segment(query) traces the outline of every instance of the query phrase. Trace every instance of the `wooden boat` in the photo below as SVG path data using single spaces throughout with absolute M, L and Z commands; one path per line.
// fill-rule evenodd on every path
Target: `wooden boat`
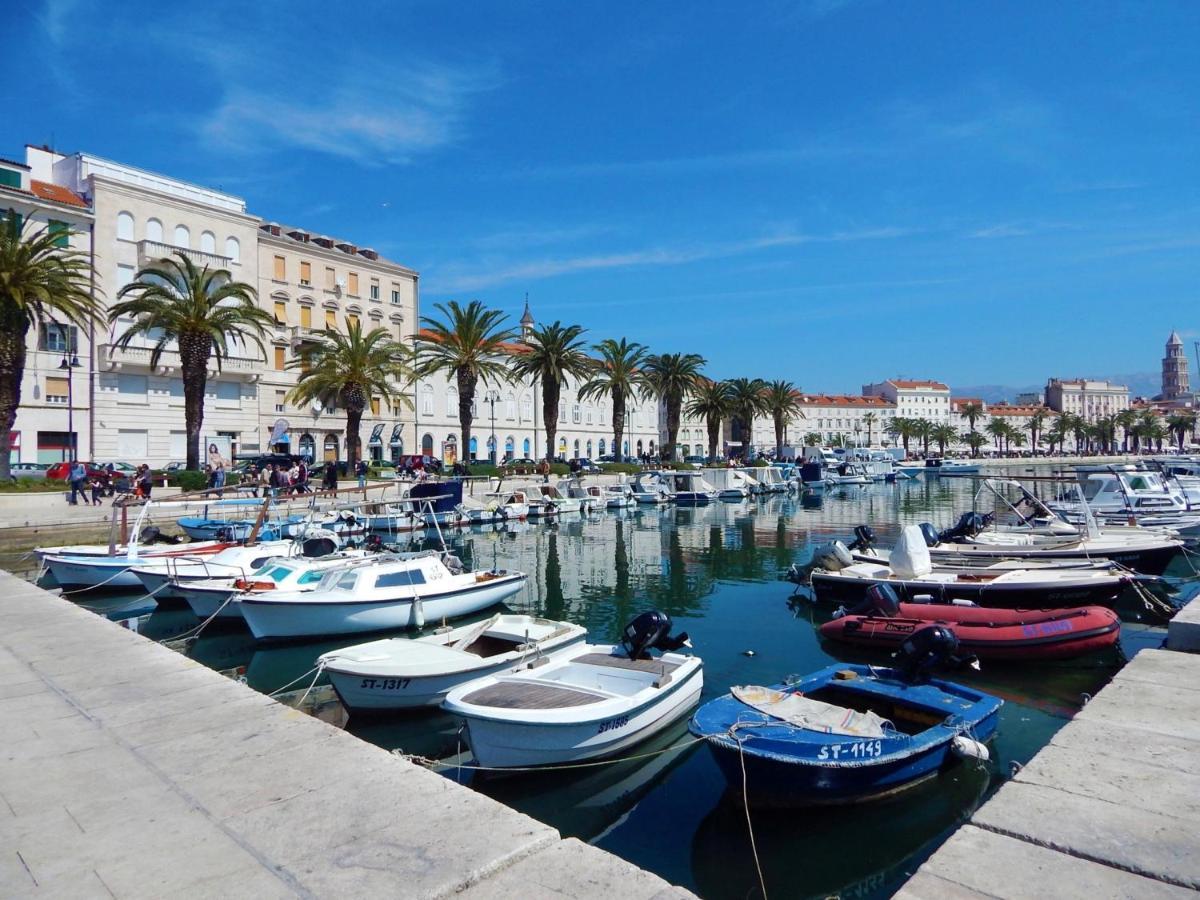
M 391 638 L 364 643 L 325 653 L 318 658 L 343 704 L 353 712 L 396 710 L 440 704 L 452 688 L 499 672 L 518 672 L 543 666 L 563 649 L 582 642 L 587 632 L 582 626 L 523 615 L 497 614 L 486 620 L 413 639 Z
M 888 796 L 934 776 L 959 753 L 981 757 L 987 750 L 980 744 L 993 734 L 1002 700 L 963 686 L 940 680 L 914 681 L 897 670 L 841 663 L 771 688 L 735 688 L 731 693 L 702 705 L 690 722 L 691 733 L 704 738 L 731 786 L 756 805 L 781 806 L 858 802 Z
M 451 690 L 442 704 L 443 709 L 465 719 L 465 738 L 479 764 L 491 768 L 527 767 L 571 763 L 615 755 L 654 734 L 687 713 L 699 699 L 703 681 L 701 659 L 672 651 L 686 643 L 686 636 L 667 638 L 671 620 L 659 612 L 641 615 L 625 629 L 648 633 L 641 624 L 647 616 L 656 617 L 658 636 L 619 645 L 576 644 L 539 668 L 491 676 Z M 666 651 L 652 659 L 646 651 L 652 647 Z

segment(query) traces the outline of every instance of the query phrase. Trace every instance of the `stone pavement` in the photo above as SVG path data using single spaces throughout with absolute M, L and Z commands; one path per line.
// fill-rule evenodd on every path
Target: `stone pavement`
M 0 573 L 0 709 L 5 731 L 0 761 L 0 894 L 27 897 L 383 897 L 668 898 L 692 896 L 633 865 L 574 839 L 563 840 L 554 829 L 215 673 L 206 667 L 6 573 Z

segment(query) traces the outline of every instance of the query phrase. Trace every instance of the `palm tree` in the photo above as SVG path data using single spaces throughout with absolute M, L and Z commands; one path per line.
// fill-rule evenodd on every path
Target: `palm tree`
M 10 476 L 10 454 L 12 431 L 20 402 L 22 381 L 26 362 L 26 338 L 30 327 L 51 323 L 59 316 L 83 330 L 96 319 L 98 306 L 89 290 L 90 264 L 86 255 L 78 251 L 59 248 L 65 233 L 46 229 L 22 229 L 22 218 L 11 211 L 0 219 L 0 481 L 7 483 Z M 72 435 L 72 451 L 76 450 Z M 72 353 L 76 348 L 68 345 Z
M 1183 410 L 1170 415 L 1167 419 L 1167 427 L 1169 432 L 1175 435 L 1177 441 L 1178 449 L 1182 452 L 1186 437 L 1194 432 L 1197 420 L 1197 415 L 1194 411 Z
M 1046 411 L 1039 409 L 1032 414 L 1024 427 L 1030 434 L 1030 446 L 1036 456 L 1039 436 L 1042 432 L 1046 417 Z
M 722 422 L 733 411 L 729 388 L 727 382 L 719 382 L 703 377 L 694 389 L 686 408 L 687 415 L 705 419 L 708 439 L 709 460 L 716 459 Z
M 674 461 L 681 413 L 684 400 L 695 391 L 702 377 L 700 371 L 705 363 L 705 359 L 697 354 L 670 353 L 647 356 L 645 367 L 646 379 L 645 395 L 658 397 L 665 407 L 667 442 L 660 449 L 665 460 Z
M 1135 433 L 1145 441 L 1147 447 L 1153 449 L 1157 443 L 1157 449 L 1161 452 L 1161 444 L 1167 433 L 1159 416 L 1155 411 L 1148 409 L 1141 412 Z
M 909 450 L 909 443 L 912 438 L 917 436 L 916 425 L 916 420 L 906 417 L 894 417 L 888 426 L 888 430 L 891 435 L 901 441 L 907 458 Z
M 612 423 L 614 455 L 620 459 L 627 402 L 645 387 L 645 376 L 642 369 L 648 353 L 647 348 L 638 343 L 630 343 L 624 337 L 619 341 L 606 339 L 592 346 L 600 356 L 592 377 L 579 388 L 579 398 L 584 399 L 591 397 L 598 399 L 606 395 L 611 395 L 613 407 Z
M 134 318 L 114 343 L 123 350 L 139 335 L 155 341 L 149 360 L 150 368 L 155 368 L 171 342 L 178 347 L 184 397 L 187 469 L 199 469 L 199 445 L 209 361 L 215 356 L 218 371 L 232 350 L 253 342 L 265 358 L 264 338 L 267 328 L 275 325 L 275 317 L 255 304 L 256 290 L 248 284 L 235 281 L 227 269 L 198 268 L 182 250 L 143 268 L 117 294 L 118 301 L 109 309 L 109 321 Z
M 956 429 L 950 423 L 944 423 L 933 426 L 930 435 L 932 440 L 938 444 L 940 453 L 944 456 L 948 445 L 956 440 L 958 436 Z
M 515 377 L 537 379 L 541 382 L 543 414 L 547 439 L 546 460 L 554 459 L 554 440 L 556 435 L 562 386 L 569 377 L 581 380 L 589 378 L 594 372 L 595 364 L 585 351 L 582 336 L 585 330 L 579 325 L 562 325 L 559 320 L 551 324 L 535 328 L 518 348 L 514 349 L 511 370 Z
M 1101 452 L 1108 452 L 1115 439 L 1116 426 L 1115 416 L 1110 415 L 1098 418 L 1092 427 L 1093 435 Z
M 795 417 L 804 417 L 800 407 L 801 394 L 791 381 L 776 380 L 766 384 L 760 393 L 763 410 L 772 417 L 774 426 L 777 458 L 782 458 L 786 425 Z
M 359 435 L 362 415 L 371 397 L 379 397 L 391 410 L 402 404 L 412 405 L 403 389 L 413 380 L 413 373 L 407 363 L 408 349 L 392 338 L 386 328 L 376 327 L 364 336 L 360 322 L 350 320 L 346 334 L 327 328 L 317 341 L 303 345 L 287 368 L 300 370 L 298 382 L 287 394 L 288 402 L 305 405 L 317 400 L 327 403 L 334 398 L 345 411 L 347 419 L 345 444 L 348 464 L 351 472 L 360 456 Z
M 1071 417 L 1071 430 L 1075 438 L 1077 454 L 1082 452 L 1083 442 L 1087 435 L 1088 422 L 1081 416 L 1075 415 Z
M 733 405 L 733 417 L 739 425 L 744 452 L 743 457 L 748 460 L 752 449 L 752 438 L 753 422 L 755 417 L 766 413 L 764 398 L 766 383 L 760 379 L 735 378 L 728 381 Z
M 1123 434 L 1123 450 L 1129 453 L 1130 441 L 1130 437 L 1133 433 L 1138 421 L 1138 415 L 1137 411 L 1131 408 L 1126 408 L 1118 412 L 1115 416 L 1115 422 L 1117 426 L 1121 427 Z
M 984 414 L 984 408 L 982 403 L 977 401 L 968 401 L 961 404 L 959 411 L 960 417 L 967 419 L 969 426 L 969 430 L 973 433 L 976 429 L 976 423 Z
M 503 326 L 505 316 L 501 311 L 488 309 L 475 299 L 464 307 L 456 301 L 434 305 L 441 315 L 440 319 L 422 317 L 423 330 L 416 338 L 416 373 L 419 378 L 441 373 L 453 375 L 457 389 L 461 447 L 466 461 L 469 466 L 474 403 L 479 382 L 498 384 L 507 378 L 508 372 L 505 344 L 513 339 L 514 333 Z
M 1057 445 L 1061 451 L 1063 444 L 1071 430 L 1070 414 L 1064 413 L 1057 417 L 1057 418 L 1047 430 L 1045 435 L 1050 445 L 1051 453 Z
M 961 435 L 961 440 L 969 446 L 972 452 L 972 457 L 977 457 L 979 448 L 987 442 L 987 438 L 983 435 L 976 431 L 969 431 Z
M 822 435 L 818 432 L 810 432 L 804 435 L 804 442 L 805 446 L 815 447 L 820 445 L 822 441 Z
M 984 427 L 984 431 L 992 437 L 998 453 L 1002 452 L 1002 442 L 1005 434 L 1005 430 L 1008 426 L 1004 420 L 997 417 L 992 417 Z
M 868 449 L 872 444 L 872 429 L 873 425 L 877 420 L 877 415 L 873 412 L 869 411 L 863 415 L 862 420 L 863 424 L 866 426 L 867 442 Z
M 914 421 L 914 436 L 920 438 L 923 443 L 923 452 L 926 457 L 929 453 L 929 446 L 935 424 L 930 420 L 923 418 L 919 418 Z

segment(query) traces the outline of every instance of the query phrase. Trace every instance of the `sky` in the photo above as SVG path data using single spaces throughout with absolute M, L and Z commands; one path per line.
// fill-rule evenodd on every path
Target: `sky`
M 660 352 L 699 352 L 711 376 L 782 378 L 808 391 L 850 391 L 891 376 L 932 377 L 957 385 L 1044 383 L 1046 377 L 1156 371 L 1170 329 L 1200 340 L 1200 3 L 818 0 L 789 2 L 411 3 L 206 2 L 202 4 L 12 0 L 0 36 L 0 70 L 10 90 L 0 126 L 0 156 L 20 158 L 25 142 L 91 153 L 242 195 L 255 215 L 368 245 L 421 273 L 421 313 L 449 299 L 477 299 L 519 318 L 526 293 L 537 320 L 579 323 L 591 338 L 627 337 Z

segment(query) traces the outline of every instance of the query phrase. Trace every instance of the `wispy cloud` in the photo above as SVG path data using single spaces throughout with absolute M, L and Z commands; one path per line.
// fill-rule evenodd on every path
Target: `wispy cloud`
M 1029 228 L 1011 223 L 1002 223 L 978 229 L 970 233 L 969 237 L 975 239 L 987 239 L 1026 236 L 1031 233 Z
M 426 276 L 427 289 L 434 293 L 470 291 L 516 281 L 529 282 L 582 271 L 649 266 L 676 266 L 704 260 L 733 257 L 767 249 L 815 243 L 890 239 L 912 234 L 910 230 L 892 226 L 854 231 L 843 231 L 822 235 L 785 231 L 749 238 L 718 242 L 654 247 L 620 252 L 553 257 L 515 262 L 481 262 L 466 267 L 451 266 Z

